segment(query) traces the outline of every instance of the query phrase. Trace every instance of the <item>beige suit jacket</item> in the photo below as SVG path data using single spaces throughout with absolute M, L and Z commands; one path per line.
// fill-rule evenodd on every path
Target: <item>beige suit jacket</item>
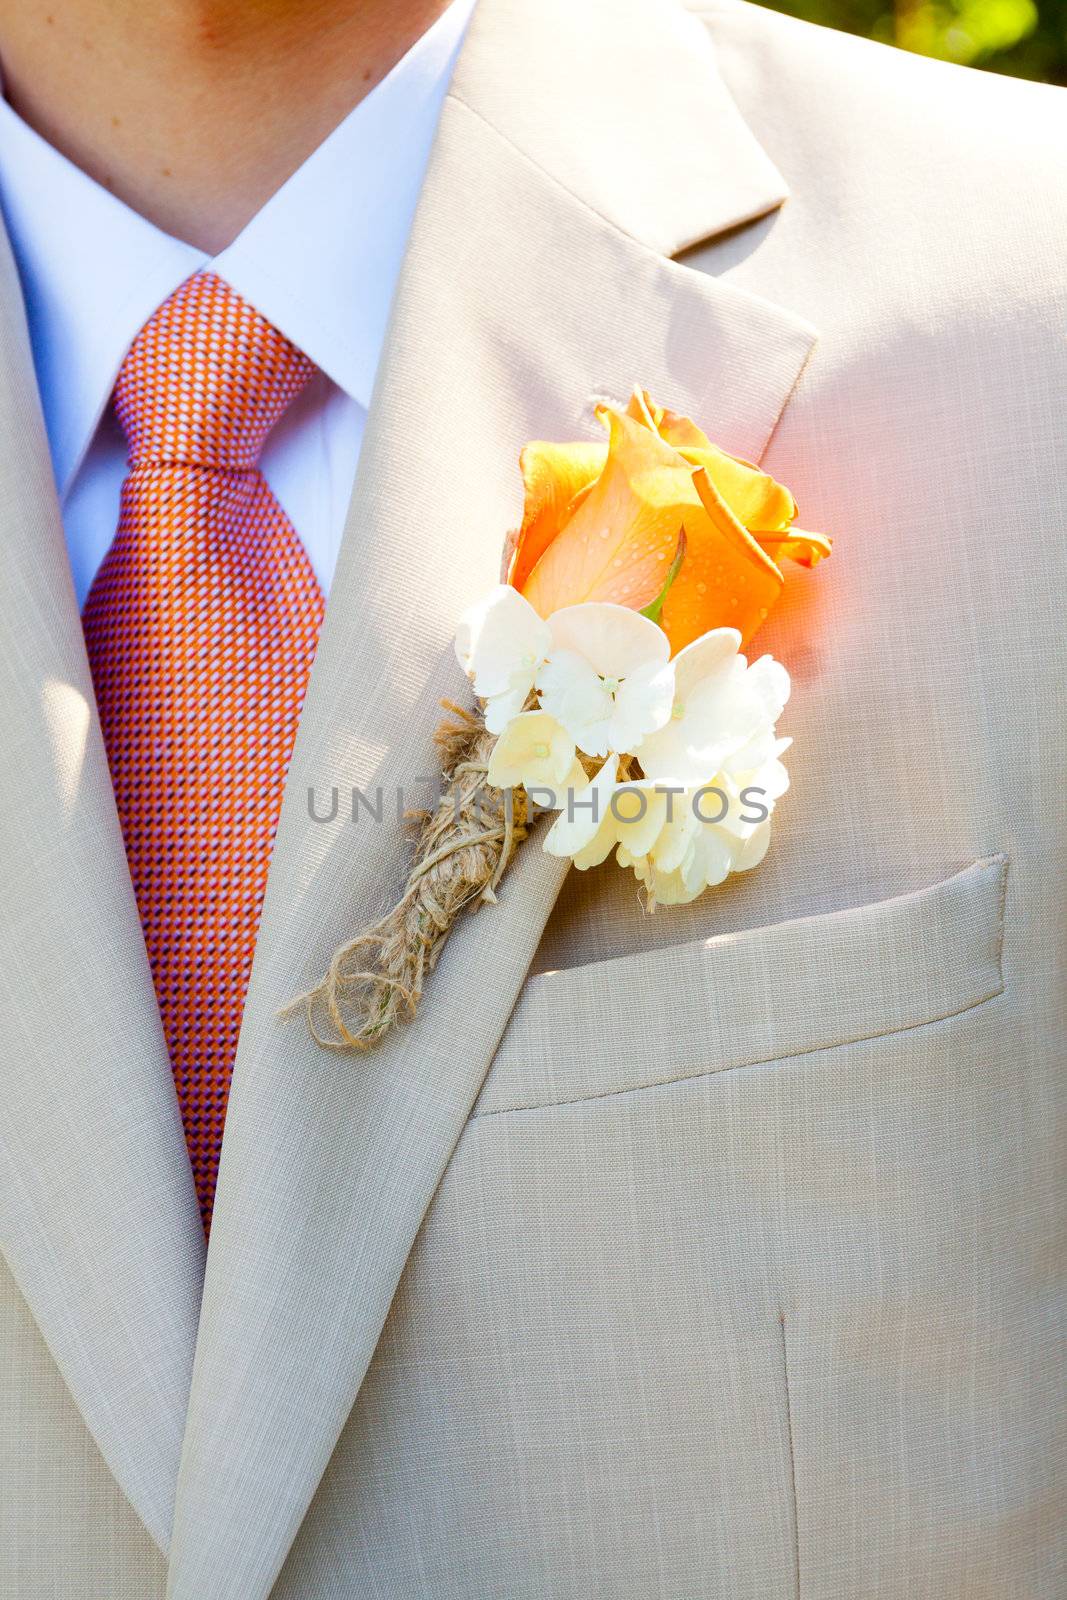
M 233 1085 L 213 1234 L 207 1261 L 91 693 L 14 272 L 5 249 L 0 283 L 0 1244 L 0 1593 L 22 1600 L 589 1600 L 980 1600 L 1061 1600 L 1067 1592 L 1062 1290 L 1067 951 L 1065 100 L 1060 92 L 946 68 L 724 0 L 481 0 L 447 102 L 406 261 L 281 822 Z M 431 771 L 436 698 L 458 689 L 447 647 L 458 613 L 491 583 L 520 499 L 515 456 L 524 439 L 591 434 L 593 403 L 638 383 L 795 488 L 807 524 L 837 536 L 833 561 L 791 583 L 761 642 L 794 672 L 792 786 L 766 863 L 686 909 L 642 914 L 630 878 L 612 867 L 573 875 L 528 844 L 499 901 L 454 936 L 418 1022 L 367 1061 L 326 1056 L 275 1012 L 398 884 L 405 852 L 397 826 L 309 819 L 308 787 L 397 786 Z

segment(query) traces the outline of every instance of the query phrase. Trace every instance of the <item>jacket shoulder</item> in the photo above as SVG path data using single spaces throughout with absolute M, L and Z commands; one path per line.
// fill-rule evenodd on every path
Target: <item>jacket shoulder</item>
M 914 153 L 918 167 L 938 161 L 947 169 L 992 162 L 997 174 L 1012 167 L 1014 184 L 1027 187 L 1054 173 L 1060 188 L 1067 147 L 1067 90 L 927 58 L 847 33 L 810 23 L 744 0 L 687 0 L 687 9 L 704 21 L 713 36 L 728 83 L 737 80 L 746 112 L 754 94 L 785 107 L 800 139 L 815 120 L 827 131 L 846 130 L 863 147 L 888 138 L 893 155 L 906 164 Z

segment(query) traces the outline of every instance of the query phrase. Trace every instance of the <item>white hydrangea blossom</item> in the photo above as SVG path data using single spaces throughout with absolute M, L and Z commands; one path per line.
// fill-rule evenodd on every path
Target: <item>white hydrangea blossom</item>
M 664 726 L 669 719 L 674 698 L 674 676 L 666 634 L 646 617 L 623 606 L 605 603 L 587 603 L 558 610 L 549 620 L 553 645 L 537 676 L 540 702 L 573 736 L 579 748 L 590 756 L 606 756 L 610 750 L 637 751 L 646 735 Z
M 646 781 L 618 780 L 619 757 L 611 753 L 592 782 L 562 797 L 560 813 L 545 839 L 544 848 L 548 853 L 571 859 L 580 871 L 598 865 L 617 847 L 624 847 L 636 857 L 643 857 L 659 835 L 666 817 L 667 797 Z
M 516 715 L 504 728 L 492 751 L 487 776 L 490 785 L 501 789 L 521 785 L 527 788 L 546 788 L 554 791 L 575 780 L 575 740 L 548 712 L 533 710 Z M 584 782 L 584 772 L 579 763 L 577 767 L 578 782 Z
M 464 614 L 456 634 L 455 651 L 462 670 L 472 678 L 475 692 L 486 701 L 485 721 L 490 733 L 502 733 L 511 718 L 521 713 L 553 642 L 550 627 L 518 591 L 507 585 L 498 585 L 484 599 Z
M 777 738 L 776 723 L 791 691 L 786 669 L 768 655 L 748 664 L 736 629 L 722 628 L 706 633 L 670 660 L 668 637 L 649 618 L 618 604 L 590 603 L 566 607 L 545 620 L 514 590 L 502 584 L 463 618 L 456 642 L 457 657 L 485 702 L 487 728 L 500 736 L 490 758 L 489 784 L 552 791 L 559 813 L 544 842 L 545 850 L 587 870 L 614 853 L 620 865 L 631 868 L 654 904 L 686 904 L 733 872 L 749 870 L 761 861 L 769 845 L 773 807 L 789 785 L 781 758 L 791 741 Z M 603 760 L 590 781 L 580 757 Z M 534 693 L 536 709 L 524 709 Z

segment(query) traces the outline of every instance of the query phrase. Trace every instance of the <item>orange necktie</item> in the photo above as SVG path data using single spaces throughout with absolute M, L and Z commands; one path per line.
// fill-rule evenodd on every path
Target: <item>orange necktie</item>
M 267 434 L 316 370 L 310 360 L 217 277 L 200 272 L 177 289 L 144 326 L 121 366 L 113 400 L 130 449 L 117 534 L 87 596 L 82 620 L 115 794 L 205 1227 L 210 1222 L 231 1072 L 285 777 L 323 612 L 323 598 L 303 546 L 256 465 Z

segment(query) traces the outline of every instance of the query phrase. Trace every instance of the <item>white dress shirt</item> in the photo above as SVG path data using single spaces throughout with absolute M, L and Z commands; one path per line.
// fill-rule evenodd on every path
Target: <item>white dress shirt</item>
M 226 250 L 213 257 L 164 233 L 68 161 L 0 101 L 0 198 L 26 301 L 34 359 L 79 606 L 115 534 L 127 447 L 109 401 L 119 366 L 134 337 L 158 305 L 192 273 L 206 268 L 220 276 L 303 351 L 320 370 L 276 427 L 264 447 L 260 467 L 303 542 L 325 592 L 332 578 L 393 294 L 440 111 L 474 0 L 454 0 L 442 16 L 272 197 Z

